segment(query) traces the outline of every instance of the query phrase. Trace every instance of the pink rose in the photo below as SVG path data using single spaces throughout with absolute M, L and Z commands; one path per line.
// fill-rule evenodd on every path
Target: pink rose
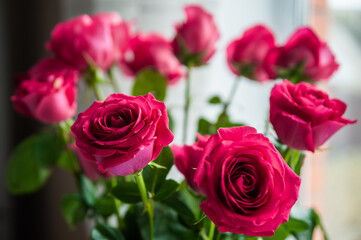
M 269 50 L 275 47 L 275 42 L 274 37 L 271 31 L 266 27 L 261 25 L 257 25 L 245 31 L 243 35 L 239 38 L 234 40 L 228 45 L 227 50 L 227 59 L 228 65 L 233 73 L 234 73 L 238 76 L 242 75 L 250 79 L 262 82 L 269 80 L 270 78 L 265 68 L 266 61 L 265 60 Z
M 93 21 L 94 20 L 101 21 L 106 25 L 110 26 L 113 41 L 113 45 L 114 51 L 113 50 L 114 57 L 114 61 L 118 61 L 122 59 L 127 48 L 131 37 L 131 30 L 132 24 L 128 22 L 122 20 L 121 16 L 118 13 L 114 12 L 109 12 L 107 13 L 99 13 L 92 16 Z
M 198 66 L 201 65 L 206 64 L 215 52 L 215 45 L 218 40 L 220 35 L 216 26 L 213 19 L 212 15 L 199 6 L 195 6 L 191 5 L 186 7 L 185 11 L 187 19 L 184 23 L 178 24 L 176 25 L 176 29 L 177 33 L 173 41 L 173 47 L 176 55 L 184 65 Z
M 128 48 L 124 59 L 121 64 L 126 74 L 133 76 L 137 74 L 142 70 L 148 68 L 152 68 L 156 70 L 166 77 L 169 84 L 175 84 L 178 80 L 184 76 L 184 70 L 182 66 L 174 55 L 171 46 L 169 42 L 161 36 L 157 34 L 147 34 L 149 35 L 138 34 L 130 40 Z
M 166 108 L 164 103 L 156 100 L 150 92 L 148 95 L 135 97 L 122 94 L 111 94 L 104 102 L 96 101 L 86 110 L 80 114 L 71 128 L 72 133 L 75 137 L 77 147 L 81 150 L 84 156 L 91 161 L 95 161 L 98 165 L 98 169 L 102 171 L 108 171 L 116 175 L 127 175 L 132 174 L 144 168 L 147 164 L 158 156 L 163 147 L 171 143 L 173 139 L 173 135 L 168 126 L 168 118 Z
M 183 174 L 188 184 L 192 189 L 201 194 L 203 194 L 201 190 L 197 186 L 194 181 L 194 176 L 203 151 L 203 149 L 209 137 L 210 136 L 203 136 L 199 134 L 197 136 L 198 140 L 199 141 L 190 146 L 188 145 L 179 146 L 173 145 L 171 148 L 173 152 L 174 157 L 175 165 L 179 171 Z
M 78 160 L 85 175 L 90 179 L 94 181 L 97 181 L 99 176 L 101 176 L 105 178 L 110 178 L 114 175 L 108 172 L 100 172 L 98 169 L 98 164 L 94 161 L 86 159 L 80 149 L 74 144 L 74 143 L 69 145 L 70 148 L 73 149 L 76 154 L 78 158 Z
M 221 232 L 232 232 L 238 234 L 244 234 L 248 236 L 260 236 L 268 237 L 273 235 L 278 226 L 288 220 L 291 208 L 297 200 L 300 183 L 300 179 L 288 166 L 279 153 L 266 137 L 258 133 L 254 128 L 243 126 L 244 127 L 220 128 L 217 134 L 213 134 L 206 144 L 194 178 L 199 187 L 204 191 L 207 198 L 200 206 L 203 211 L 215 224 Z
M 15 93 L 11 98 L 15 108 L 19 113 L 36 119 L 44 123 L 54 123 L 63 121 L 74 116 L 76 112 L 77 103 L 76 102 L 77 90 L 76 83 L 78 79 L 78 72 L 64 63 L 56 59 L 47 58 L 40 61 L 21 77 L 21 81 L 16 89 Z
M 82 15 L 58 24 L 52 31 L 51 40 L 46 44 L 47 49 L 53 52 L 58 57 L 80 70 L 84 69 L 89 65 L 85 57 L 91 58 L 95 65 L 106 71 L 112 64 L 114 60 L 120 57 L 129 34 L 129 27 L 123 22 L 117 13 L 103 13 L 92 16 Z
M 267 59 L 269 68 L 268 71 L 271 76 L 297 80 L 297 82 L 302 81 L 317 81 L 328 80 L 333 73 L 338 69 L 339 65 L 336 61 L 335 57 L 325 42 L 322 42 L 310 28 L 304 27 L 298 29 L 288 40 L 286 44 L 283 47 L 275 48 L 271 51 Z
M 285 80 L 280 84 L 275 85 L 271 92 L 270 101 L 270 120 L 280 140 L 285 144 L 292 148 L 299 150 L 308 150 L 313 152 L 335 133 L 340 129 L 346 125 L 356 123 L 356 120 L 350 120 L 342 117 L 347 107 L 345 103 L 337 99 L 330 99 L 326 93 L 307 83 L 301 83 L 294 85 L 287 80 Z

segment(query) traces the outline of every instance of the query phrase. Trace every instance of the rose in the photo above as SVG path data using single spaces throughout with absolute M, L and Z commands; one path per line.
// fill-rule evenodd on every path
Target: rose
M 173 41 L 173 46 L 175 53 L 178 58 L 184 65 L 191 66 L 197 66 L 201 65 L 206 64 L 215 52 L 215 45 L 219 37 L 219 33 L 211 14 L 207 12 L 199 6 L 190 5 L 192 6 L 186 6 L 185 11 L 187 19 L 184 23 L 178 24 L 176 25 L 176 29 L 177 33 Z
M 280 140 L 285 144 L 292 148 L 299 150 L 308 150 L 313 152 L 335 133 L 340 129 L 346 125 L 355 123 L 356 121 L 347 119 L 342 117 L 345 112 L 347 105 L 339 99 L 330 99 L 326 93 L 307 83 L 293 84 L 286 80 L 280 84 L 275 85 L 271 92 L 270 101 L 270 120 Z
M 213 134 L 204 147 L 204 151 L 198 165 L 194 180 L 205 193 L 207 200 L 202 202 L 201 209 L 211 219 L 221 232 L 232 232 L 238 234 L 244 234 L 248 236 L 272 236 L 279 225 L 288 220 L 290 211 L 297 199 L 300 183 L 300 179 L 287 165 L 279 153 L 266 137 L 257 133 L 256 129 L 245 126 L 244 127 L 220 128 L 217 134 Z
M 133 76 L 137 74 L 141 71 L 147 68 L 153 68 L 166 77 L 169 84 L 175 84 L 178 80 L 184 76 L 184 70 L 182 66 L 174 55 L 170 43 L 166 39 L 161 36 L 157 34 L 149 34 L 147 35 L 139 34 L 130 39 L 127 51 L 125 57 L 123 61 L 121 61 L 121 65 L 126 74 Z
M 174 157 L 174 161 L 175 165 L 179 171 L 183 174 L 188 184 L 192 189 L 201 194 L 203 193 L 197 186 L 194 181 L 194 177 L 197 166 L 200 160 L 201 156 L 203 152 L 203 149 L 209 137 L 210 136 L 204 136 L 197 134 L 198 141 L 192 145 L 186 145 L 180 146 L 174 145 L 171 147 Z
M 77 156 L 78 160 L 85 175 L 90 179 L 94 181 L 97 181 L 99 176 L 101 176 L 105 178 L 110 178 L 114 175 L 109 172 L 100 172 L 97 167 L 97 163 L 94 161 L 89 160 L 85 158 L 83 154 L 77 146 L 73 143 L 71 144 L 69 144 L 69 148 L 73 149 Z
M 250 79 L 255 80 L 262 82 L 270 79 L 265 67 L 266 62 L 265 60 L 269 50 L 275 47 L 275 42 L 274 37 L 271 31 L 266 27 L 261 25 L 257 25 L 245 31 L 243 35 L 239 38 L 234 40 L 228 45 L 227 50 L 227 59 L 228 65 L 232 72 L 238 76 L 242 75 Z
M 131 23 L 122 20 L 122 19 L 118 13 L 114 12 L 109 12 L 107 13 L 99 13 L 92 16 L 93 21 L 94 20 L 101 21 L 106 25 L 110 26 L 112 35 L 113 45 L 114 50 L 113 51 L 114 57 L 114 61 L 118 61 L 122 59 L 124 56 L 124 54 L 129 43 L 129 41 L 131 37 Z
M 103 102 L 95 101 L 89 108 L 79 115 L 71 129 L 76 141 L 76 145 L 87 159 L 94 161 L 98 164 L 98 169 L 102 171 L 108 171 L 116 175 L 127 175 L 132 174 L 144 168 L 147 164 L 158 156 L 163 147 L 168 145 L 173 139 L 173 135 L 168 126 L 168 118 L 166 108 L 164 103 L 156 100 L 150 92 L 148 95 L 135 97 L 122 94 L 112 94 Z
M 88 65 L 89 58 L 94 62 L 96 66 L 106 70 L 110 67 L 114 60 L 118 58 L 123 50 L 123 39 L 128 39 L 129 27 L 123 22 L 117 13 L 104 13 L 93 16 L 82 15 L 58 24 L 53 30 L 51 36 L 51 40 L 46 44 L 47 49 L 53 52 L 58 57 L 80 70 L 84 70 Z
M 269 74 L 274 77 L 278 76 L 279 77 L 289 79 L 295 82 L 304 81 L 317 81 L 328 80 L 333 73 L 338 69 L 339 65 L 336 61 L 333 54 L 325 42 L 322 42 L 310 28 L 304 27 L 298 29 L 288 40 L 286 44 L 282 47 L 276 48 L 270 51 L 267 59 L 269 68 L 268 69 Z
M 78 79 L 78 72 L 64 63 L 56 59 L 47 58 L 40 61 L 27 72 L 27 73 L 20 77 L 20 83 L 11 99 L 13 101 L 14 107 L 19 113 L 36 119 L 44 123 L 54 123 L 63 121 L 75 115 L 77 106 L 76 101 L 77 89 L 75 85 Z

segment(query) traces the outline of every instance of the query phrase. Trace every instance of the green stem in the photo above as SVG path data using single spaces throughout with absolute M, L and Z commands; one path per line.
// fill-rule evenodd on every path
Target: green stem
M 116 80 L 114 73 L 115 69 L 115 66 L 112 66 L 108 71 L 108 76 L 113 87 L 113 90 L 117 93 L 121 92 L 120 91 L 120 88 L 117 81 Z
M 228 100 L 224 103 L 222 113 L 220 115 L 220 119 L 219 117 L 218 123 L 221 123 L 221 125 L 225 122 L 227 114 L 227 112 L 228 108 L 232 101 L 234 97 L 238 87 L 240 80 L 241 79 L 237 76 L 234 81 L 231 89 L 229 95 Z
M 210 222 L 210 227 L 208 237 L 209 240 L 213 240 L 215 229 L 215 225 L 211 220 Z
M 149 240 L 152 240 L 153 238 L 153 229 L 154 222 L 153 224 L 154 208 L 153 201 L 148 198 L 148 195 L 143 177 L 141 172 L 137 172 L 139 173 L 134 174 L 135 179 L 139 189 L 141 197 L 143 202 L 144 208 L 148 213 L 149 217 Z
M 121 201 L 117 199 L 114 196 L 113 199 L 116 210 L 116 215 L 118 223 L 118 228 L 121 229 L 123 224 L 123 222 L 119 212 L 119 210 L 121 206 Z M 117 184 L 117 179 L 118 178 L 114 177 L 111 180 L 111 184 L 113 189 Z
M 102 92 L 99 87 L 99 85 L 95 82 L 93 82 L 92 85 L 95 95 L 97 99 L 97 100 L 102 101 L 104 101 L 104 96 Z
M 183 130 L 183 143 L 186 143 L 187 139 L 188 121 L 189 115 L 190 99 L 190 79 L 191 67 L 188 67 L 187 70 L 186 80 L 185 97 L 184 113 Z

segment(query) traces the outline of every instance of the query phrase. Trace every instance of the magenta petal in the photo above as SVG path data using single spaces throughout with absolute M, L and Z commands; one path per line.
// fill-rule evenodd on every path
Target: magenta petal
M 274 122 L 272 123 L 277 134 L 280 140 L 287 145 L 298 150 L 308 150 L 314 152 L 315 148 L 314 142 L 313 142 L 311 125 L 294 115 L 289 114 L 284 112 L 281 112 L 274 116 Z
M 340 129 L 346 125 L 355 123 L 355 121 L 351 122 L 345 122 L 329 120 L 319 125 L 313 127 L 312 131 L 315 148 L 319 147 L 325 142 L 335 133 Z
M 129 175 L 134 173 L 142 169 L 151 161 L 153 153 L 153 143 L 147 146 L 146 146 L 136 154 L 134 158 L 118 165 L 114 167 L 107 170 L 109 171 L 116 175 L 123 176 Z
M 70 103 L 67 95 L 64 88 L 56 92 L 48 95 L 42 98 L 37 107 L 35 115 L 44 122 L 47 123 L 59 122 L 67 119 L 75 115 L 76 111 L 76 103 L 74 102 Z M 73 94 L 77 94 L 75 88 Z

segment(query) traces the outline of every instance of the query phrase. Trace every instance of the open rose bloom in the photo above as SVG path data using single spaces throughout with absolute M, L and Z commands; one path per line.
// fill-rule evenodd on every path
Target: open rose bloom
M 300 184 L 300 179 L 287 165 L 280 154 L 268 139 L 253 128 L 244 126 L 238 127 L 219 129 L 217 134 L 212 135 L 206 144 L 195 175 L 194 180 L 198 186 L 205 194 L 207 198 L 200 206 L 204 213 L 211 219 L 221 232 L 230 232 L 252 236 L 272 236 L 279 225 L 288 221 L 290 210 L 298 198 L 298 192 Z
M 104 102 L 96 101 L 85 111 L 79 115 L 76 121 L 70 129 L 75 137 L 77 147 L 81 150 L 85 158 L 96 163 L 101 171 L 108 171 L 113 174 L 122 176 L 132 174 L 144 168 L 147 164 L 158 156 L 163 147 L 169 145 L 173 140 L 173 135 L 168 126 L 168 118 L 166 109 L 164 103 L 157 101 L 152 94 L 135 97 L 122 94 L 111 94 Z
M 170 43 L 165 38 L 160 35 L 156 34 L 137 34 L 129 40 L 128 45 L 125 51 L 125 55 L 120 64 L 124 71 L 127 75 L 134 76 L 143 70 L 148 69 L 153 69 L 157 71 L 163 75 L 167 80 L 168 84 L 172 85 L 178 82 L 185 74 L 183 67 L 173 53 Z
M 173 41 L 173 45 L 175 53 L 178 58 L 185 65 L 192 65 L 197 66 L 201 65 L 206 64 L 211 57 L 212 57 L 216 50 L 215 46 L 220 36 L 217 28 L 214 22 L 212 15 L 199 6 L 186 6 L 185 11 L 187 18 L 185 22 L 180 24 L 176 24 L 176 29 L 177 33 Z
M 25 74 L 20 77 L 20 82 L 14 94 L 11 99 L 13 102 L 15 109 L 20 113 L 29 117 L 34 118 L 44 123 L 55 123 L 63 121 L 74 116 L 76 112 L 76 107 L 77 89 L 76 84 L 78 80 L 78 72 L 74 69 L 66 64 L 56 59 L 48 58 L 40 61 Z
M 83 71 L 88 65 L 88 61 L 92 61 L 96 66 L 106 71 L 114 62 L 122 57 L 127 41 L 130 36 L 130 25 L 122 20 L 118 13 L 104 13 L 91 16 L 86 15 L 82 15 L 61 23 L 54 28 L 51 35 L 51 39 L 46 45 L 47 49 L 54 53 L 59 58 L 76 68 Z
M 356 123 L 356 121 L 344 118 L 343 115 L 346 110 L 346 104 L 340 100 L 336 99 L 330 99 L 326 93 L 307 83 L 301 83 L 294 85 L 285 79 L 281 84 L 277 84 L 271 91 L 270 104 L 270 120 L 280 140 L 285 144 L 295 149 L 302 150 L 308 150 L 313 152 L 339 130 L 343 127 L 347 125 Z
M 304 27 L 296 30 L 294 34 L 290 37 L 285 45 L 281 47 L 275 48 L 269 53 L 267 61 L 267 66 L 269 70 L 269 75 L 275 77 L 277 76 L 283 78 L 295 81 L 292 82 L 307 81 L 315 82 L 320 81 L 325 81 L 329 79 L 334 72 L 338 69 L 339 65 L 336 61 L 333 54 L 326 43 L 321 41 L 313 31 L 310 28 Z
M 232 41 L 227 47 L 227 59 L 228 65 L 232 72 L 238 76 L 244 76 L 250 79 L 263 82 L 268 80 L 272 78 L 268 75 L 266 67 L 266 57 L 269 51 L 275 47 L 275 42 L 273 34 L 268 28 L 262 25 L 258 25 L 248 29 L 247 29 L 241 37 Z

